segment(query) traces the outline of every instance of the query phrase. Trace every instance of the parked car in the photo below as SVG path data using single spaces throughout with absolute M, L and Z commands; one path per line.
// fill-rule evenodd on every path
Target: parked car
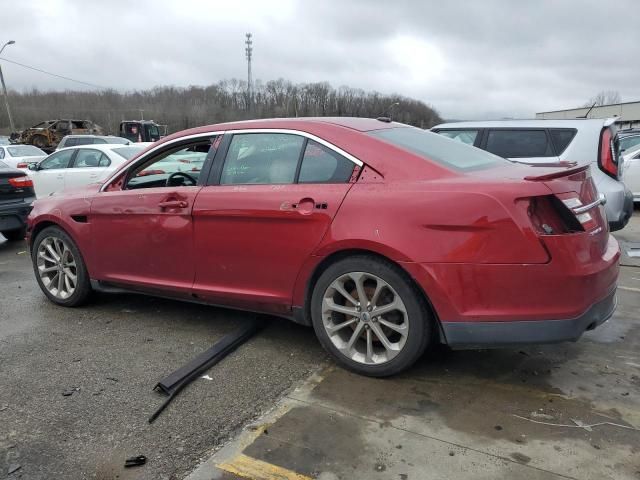
M 91 290 L 113 292 L 132 291 L 282 316 L 313 327 L 322 345 L 344 366 L 365 375 L 386 376 L 405 370 L 437 341 L 459 349 L 575 340 L 613 314 L 620 250 L 606 226 L 605 213 L 587 165 L 551 168 L 522 165 L 421 129 L 380 120 L 349 118 L 297 119 L 240 121 L 192 129 L 169 136 L 124 165 L 101 184 L 36 201 L 29 219 L 29 244 L 37 282 L 50 301 L 71 308 L 87 300 Z M 208 152 L 201 171 L 165 171 L 161 174 L 140 175 L 186 150 Z
M 132 143 L 128 139 L 120 137 L 110 136 L 88 135 L 68 135 L 61 140 L 56 149 L 57 150 L 67 147 L 97 144 L 115 144 L 128 145 Z
M 640 203 L 640 144 L 630 148 L 623 153 L 623 170 L 622 177 L 625 184 L 633 194 L 633 199 L 635 203 Z
M 30 145 L 0 145 L 0 161 L 13 168 L 26 169 L 30 163 L 37 162 L 48 156 L 45 152 L 38 148 Z
M 27 144 L 33 145 L 43 150 L 52 151 L 63 137 L 74 134 L 85 135 L 103 135 L 103 128 L 89 120 L 61 119 L 44 121 L 21 132 L 12 134 L 11 139 L 12 143 Z
M 619 144 L 620 152 L 623 153 L 639 145 L 640 145 L 640 129 L 634 128 L 636 129 L 631 129 L 619 130 L 618 134 L 619 138 Z
M 23 171 L 13 168 L 0 161 L 0 232 L 8 241 L 15 241 L 24 239 L 26 233 L 27 217 L 32 203 L 35 199 L 35 195 L 32 181 Z
M 35 185 L 35 191 L 38 198 L 50 195 L 71 188 L 102 181 L 121 165 L 145 148 L 132 145 L 105 144 L 76 147 L 68 147 L 55 152 L 40 162 L 29 165 L 29 173 Z
M 606 212 L 610 230 L 614 231 L 622 229 L 628 222 L 633 213 L 633 204 L 632 195 L 619 178 L 619 141 L 613 119 L 573 119 L 569 120 L 533 120 L 477 121 L 442 124 L 433 127 L 432 131 L 448 137 L 477 147 L 516 162 L 530 164 L 555 164 L 559 162 L 576 162 L 580 165 L 591 165 L 593 178 L 599 192 L 603 193 L 606 199 Z

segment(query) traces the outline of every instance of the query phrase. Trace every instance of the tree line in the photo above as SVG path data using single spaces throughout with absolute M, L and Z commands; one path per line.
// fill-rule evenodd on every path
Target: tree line
M 428 128 L 440 122 L 441 118 L 434 108 L 421 101 L 398 95 L 389 95 L 348 87 L 333 88 L 328 82 L 296 84 L 283 79 L 253 83 L 251 99 L 247 92 L 247 82 L 231 78 L 206 87 L 198 86 L 183 87 L 163 86 L 141 91 L 121 92 L 114 90 L 92 91 L 40 91 L 36 89 L 22 92 L 10 91 L 9 98 L 16 128 L 20 130 L 34 125 L 44 120 L 62 118 L 89 119 L 102 126 L 110 133 L 117 134 L 119 121 L 146 118 L 168 126 L 168 133 L 200 125 L 255 118 L 319 116 L 344 116 L 367 117 L 392 116 L 393 120 L 424 128 Z M 5 110 L 0 107 L 0 131 L 8 132 L 8 118 Z

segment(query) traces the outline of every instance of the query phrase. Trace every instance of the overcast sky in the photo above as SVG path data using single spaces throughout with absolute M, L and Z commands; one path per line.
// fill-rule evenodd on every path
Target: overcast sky
M 121 90 L 141 89 L 161 85 L 207 85 L 229 77 L 245 78 L 244 33 L 254 34 L 254 78 L 264 81 L 281 77 L 296 82 L 327 81 L 337 87 L 343 85 L 418 98 L 434 106 L 446 118 L 466 119 L 512 117 L 531 117 L 535 112 L 579 106 L 601 90 L 618 90 L 624 101 L 640 100 L 640 24 L 636 23 L 638 2 L 631 0 L 610 2 L 579 0 L 525 2 L 509 0 L 456 1 L 390 0 L 265 0 L 261 1 L 121 0 L 0 0 L 0 46 L 9 39 L 17 42 L 2 53 L 5 58 L 84 81 Z M 8 87 L 15 89 L 89 89 L 2 61 Z

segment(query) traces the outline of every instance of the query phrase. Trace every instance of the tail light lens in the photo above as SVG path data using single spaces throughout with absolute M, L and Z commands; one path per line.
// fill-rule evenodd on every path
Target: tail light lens
M 554 235 L 584 231 L 584 227 L 580 223 L 576 217 L 563 202 L 553 195 L 531 197 L 528 210 L 528 214 L 533 225 L 540 235 Z
M 598 162 L 600 167 L 605 173 L 613 178 L 618 179 L 619 170 L 618 167 L 618 154 L 614 139 L 614 132 L 609 128 L 604 128 L 601 133 L 600 139 L 599 154 Z
M 33 182 L 31 178 L 27 176 L 21 176 L 23 177 L 19 177 L 9 178 L 8 180 L 9 184 L 13 186 L 14 188 L 19 189 L 33 187 Z
M 22 168 L 28 168 L 28 166 L 29 164 L 25 162 L 20 162 L 17 164 L 17 168 L 21 169 Z
M 528 214 L 535 229 L 542 235 L 552 235 L 581 232 L 590 232 L 601 227 L 604 222 L 603 217 L 597 207 L 605 201 L 597 197 L 585 205 L 578 194 L 574 192 L 536 197 L 531 198 L 528 210 Z

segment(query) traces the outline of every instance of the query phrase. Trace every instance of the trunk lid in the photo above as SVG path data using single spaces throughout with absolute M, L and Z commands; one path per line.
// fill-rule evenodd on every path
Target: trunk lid
M 27 175 L 23 172 L 19 170 L 0 166 L 0 203 L 4 204 L 11 203 L 22 203 L 25 199 L 34 197 L 35 195 L 32 183 Z

